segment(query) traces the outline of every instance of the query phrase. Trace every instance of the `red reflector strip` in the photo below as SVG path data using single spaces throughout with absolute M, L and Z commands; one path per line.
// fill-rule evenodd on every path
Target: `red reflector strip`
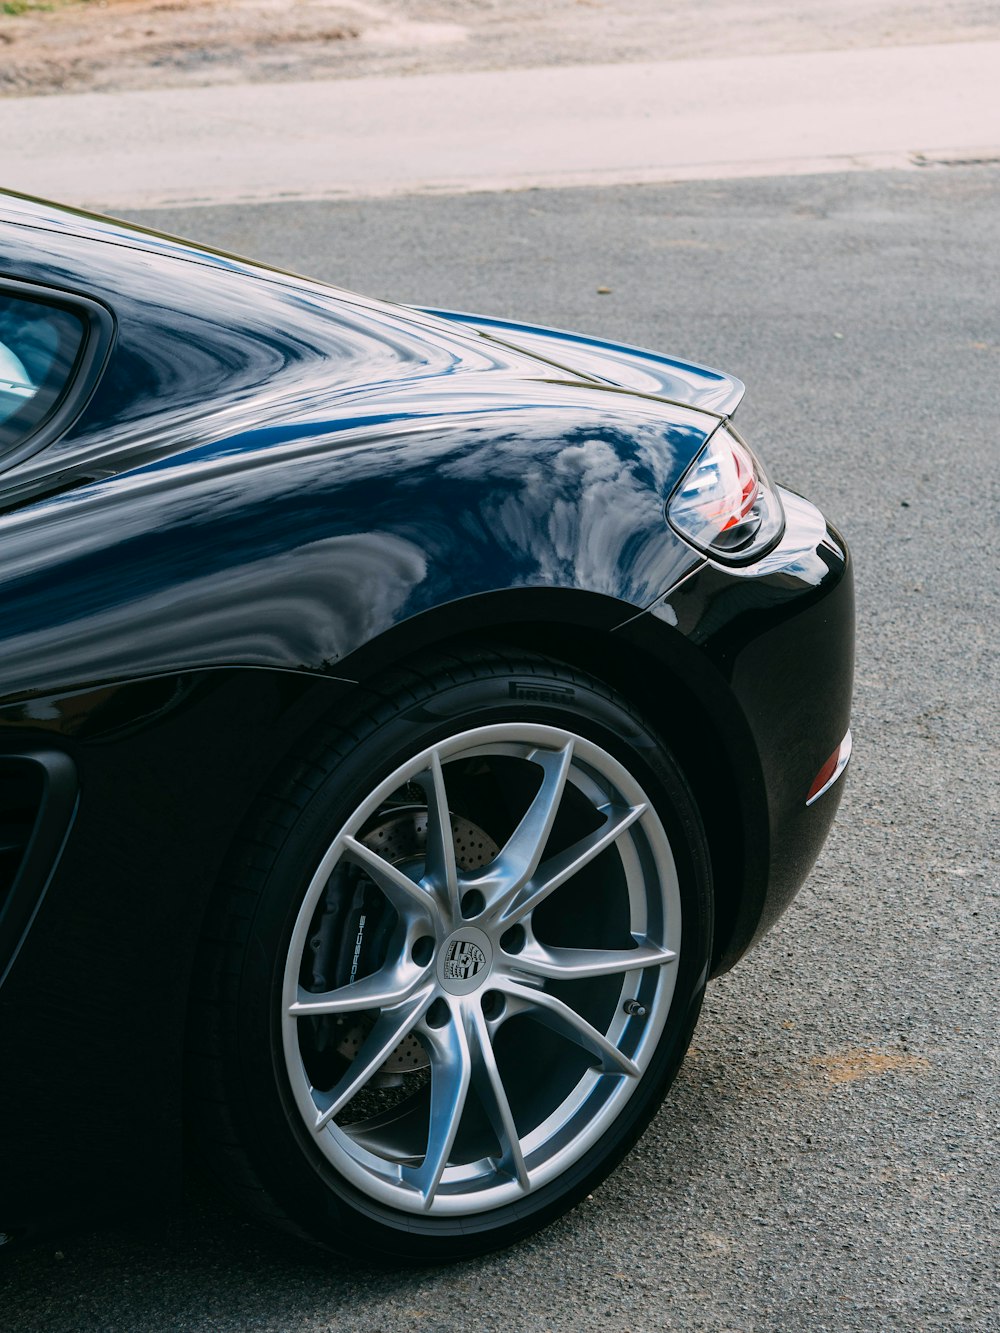
M 806 801 L 807 806 L 811 805 L 830 789 L 843 773 L 851 756 L 852 748 L 852 737 L 849 729 L 842 742 L 820 769 L 811 786 Z

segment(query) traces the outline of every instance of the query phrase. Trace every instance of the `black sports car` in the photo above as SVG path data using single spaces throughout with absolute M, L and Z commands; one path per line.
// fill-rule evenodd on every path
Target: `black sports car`
M 853 644 L 852 577 L 845 543 L 808 501 L 773 485 L 730 421 L 744 387 L 730 376 L 636 348 L 505 321 L 391 306 L 90 215 L 0 195 L 0 1229 L 6 1239 L 169 1195 L 188 1149 L 258 1214 L 339 1250 L 394 1260 L 464 1256 L 514 1240 L 570 1208 L 619 1162 L 656 1110 L 686 1050 L 708 978 L 730 968 L 781 912 L 803 881 L 830 827 L 848 757 Z

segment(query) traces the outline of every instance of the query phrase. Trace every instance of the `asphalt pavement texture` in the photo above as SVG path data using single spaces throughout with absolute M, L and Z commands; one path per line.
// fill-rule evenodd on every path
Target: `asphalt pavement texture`
M 732 370 L 749 385 L 737 422 L 778 480 L 815 500 L 846 534 L 855 557 L 858 609 L 855 751 L 836 828 L 801 894 L 768 939 L 710 990 L 693 1048 L 665 1105 L 627 1162 L 573 1214 L 515 1249 L 456 1267 L 394 1273 L 348 1265 L 256 1230 L 192 1183 L 184 1210 L 161 1220 L 57 1237 L 0 1265 L 0 1324 L 11 1330 L 339 1330 L 890 1330 L 999 1329 L 997 1252 L 997 702 L 1000 325 L 1000 166 L 986 165 L 836 176 L 322 204 L 283 204 L 143 213 L 136 220 L 384 297 L 421 304 L 477 310 L 615 336 Z M 53 1074 L 53 1132 L 72 1133 L 72 1100 Z

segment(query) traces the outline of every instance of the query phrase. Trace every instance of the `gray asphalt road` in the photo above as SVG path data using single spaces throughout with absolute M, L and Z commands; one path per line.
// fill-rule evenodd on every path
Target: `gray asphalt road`
M 195 1193 L 185 1213 L 146 1233 L 130 1227 L 70 1237 L 14 1258 L 0 1272 L 0 1323 L 16 1330 L 377 1330 L 381 1329 L 838 1330 L 999 1329 L 997 1259 L 996 767 L 1000 340 L 1000 168 L 978 168 L 610 190 L 156 213 L 140 220 L 396 299 L 517 315 L 668 348 L 735 371 L 751 386 L 738 420 L 779 479 L 813 497 L 841 524 L 856 554 L 859 624 L 854 761 L 838 825 L 801 897 L 762 947 L 711 990 L 693 1051 L 667 1104 L 630 1160 L 578 1211 L 517 1250 L 449 1270 L 390 1275 L 354 1270 L 270 1240 Z M 71 1098 L 60 1130 L 72 1133 Z

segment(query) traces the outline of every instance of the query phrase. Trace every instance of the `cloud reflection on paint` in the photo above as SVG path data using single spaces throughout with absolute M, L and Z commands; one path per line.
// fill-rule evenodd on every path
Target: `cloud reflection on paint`
M 274 441 L 263 431 L 256 448 L 207 450 L 172 459 L 0 519 L 6 559 L 0 609 L 11 632 L 0 671 L 0 688 L 8 692 L 101 677 L 113 670 L 135 673 L 221 663 L 318 668 L 336 661 L 401 619 L 463 597 L 510 587 L 577 588 L 648 606 L 690 561 L 690 552 L 668 534 L 662 502 L 672 479 L 705 437 L 695 420 L 670 427 L 624 408 L 590 429 L 579 426 L 580 406 L 562 388 L 560 412 L 550 401 L 503 412 L 508 429 L 497 436 L 497 412 L 482 409 L 407 428 L 396 438 L 377 426 L 340 449 L 310 434 Z

